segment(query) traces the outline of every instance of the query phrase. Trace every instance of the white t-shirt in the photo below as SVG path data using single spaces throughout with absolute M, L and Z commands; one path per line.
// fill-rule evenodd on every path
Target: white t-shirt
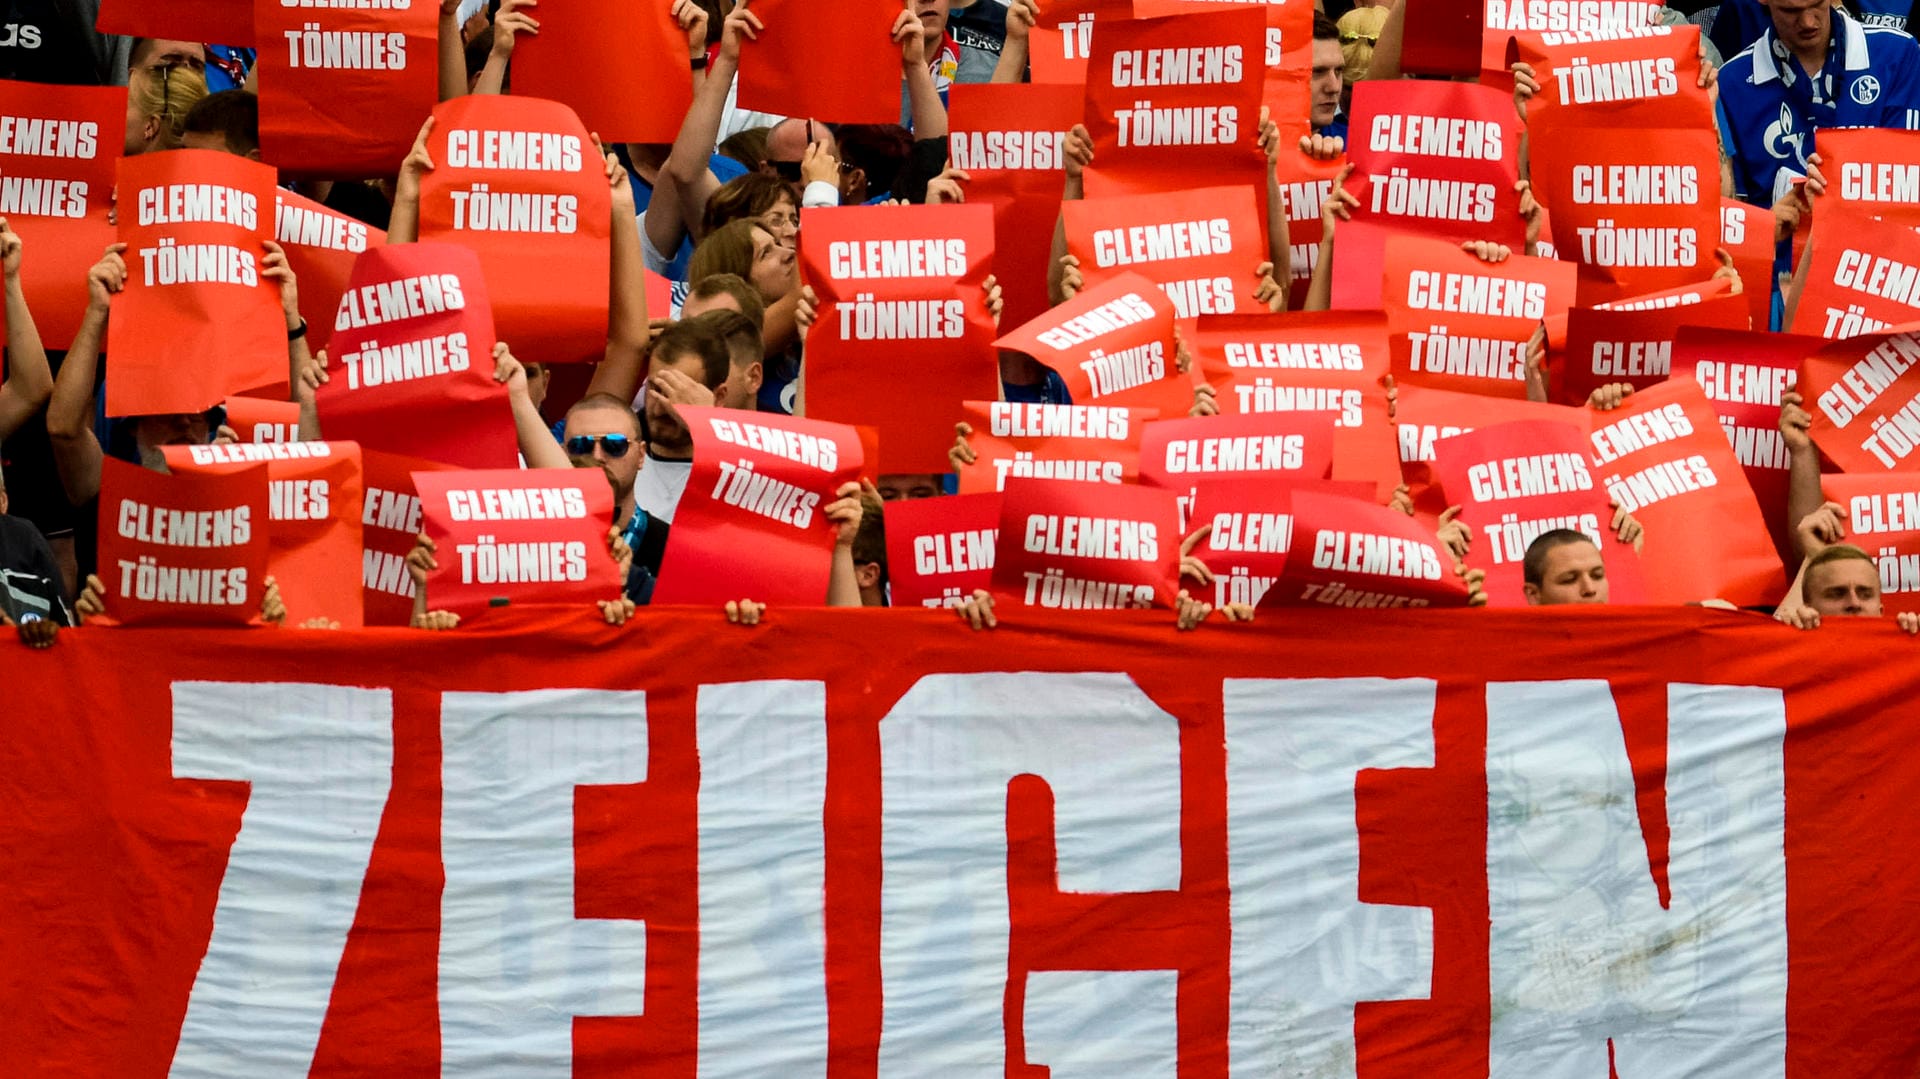
M 634 495 L 637 506 L 658 520 L 671 525 L 677 505 L 686 486 L 691 470 L 691 460 L 677 460 L 657 458 L 649 452 L 635 480 Z

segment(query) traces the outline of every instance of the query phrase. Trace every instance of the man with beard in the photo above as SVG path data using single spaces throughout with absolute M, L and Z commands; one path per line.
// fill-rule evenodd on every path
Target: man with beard
M 676 406 L 712 407 L 724 394 L 732 365 L 729 350 L 716 324 L 722 316 L 717 313 L 680 321 L 667 328 L 654 342 L 644 385 L 641 428 L 645 441 L 645 460 L 634 483 L 634 504 L 656 519 L 670 524 L 691 470 L 693 447 L 691 435 Z

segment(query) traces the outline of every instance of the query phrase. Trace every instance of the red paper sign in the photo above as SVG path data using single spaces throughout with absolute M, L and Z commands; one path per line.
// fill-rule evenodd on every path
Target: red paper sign
M 1395 422 L 1402 473 L 1411 490 L 1418 512 L 1434 518 L 1447 507 L 1430 467 L 1436 456 L 1436 447 L 1439 440 L 1489 426 L 1523 420 L 1538 420 L 1569 423 L 1585 429 L 1586 421 L 1584 410 L 1535 402 L 1411 386 L 1398 389 Z
M 989 586 L 994 565 L 1002 501 L 997 492 L 932 498 L 898 500 L 885 505 L 885 532 L 887 544 L 887 575 L 892 607 L 944 608 L 957 606 Z
M 1880 580 L 1883 610 L 1890 615 L 1897 612 L 1920 612 L 1920 473 L 1903 472 L 1854 475 L 1829 474 L 1821 477 L 1821 499 L 1841 505 L 1847 532 L 1846 541 L 1873 555 Z
M 1920 319 L 1920 228 L 1920 212 L 1879 209 L 1835 200 L 1823 200 L 1815 221 L 1805 285 L 1793 321 L 1792 332 L 1834 339 L 1872 333 Z
M 679 406 L 694 443 L 693 468 L 675 513 L 653 604 L 716 604 L 743 598 L 783 606 L 821 606 L 826 600 L 835 528 L 822 512 L 840 486 L 858 477 L 865 466 L 859 433 L 849 426 L 773 414 Z
M 1691 378 L 1677 377 L 1633 394 L 1620 409 L 1592 413 L 1590 438 L 1598 474 L 1610 495 L 1646 527 L 1642 559 L 1649 599 L 1656 603 L 1683 603 L 1718 597 L 1742 606 L 1776 603 L 1787 582 L 1743 470 L 1720 426 L 1714 407 Z
M 1061 610 L 1131 609 L 1175 606 L 1181 539 L 1174 493 L 1140 486 L 1097 486 L 1046 480 L 1013 479 L 1002 494 L 999 536 L 991 589 L 1003 604 Z
M 995 323 L 988 310 L 985 282 L 994 253 L 992 210 L 975 205 L 811 209 L 804 212 L 799 253 L 803 277 L 819 297 L 819 313 L 806 338 L 807 414 L 817 420 L 875 425 L 881 445 L 880 473 L 945 471 L 951 438 L 946 422 L 961 401 L 996 394 Z
M 1770 210 L 1735 199 L 1722 198 L 1721 203 L 1721 245 L 1730 255 L 1748 301 L 1751 325 L 1762 330 L 1770 326 L 1772 314 L 1774 247 L 1773 241 L 1775 220 Z
M 404 560 L 425 528 L 424 510 L 413 477 L 416 472 L 452 468 L 430 461 L 363 449 L 364 490 L 361 598 L 366 626 L 407 626 L 412 618 L 415 590 Z
M 1088 195 L 1101 197 L 1184 191 L 1201 175 L 1214 185 L 1263 184 L 1265 161 L 1252 142 L 1257 133 L 1265 79 L 1266 17 L 1258 10 L 1238 6 L 1153 19 L 1111 20 L 1102 24 L 1094 40 L 1085 98 L 1085 122 L 1096 152 L 1084 175 Z
M 1309 491 L 1296 491 L 1292 497 L 1293 535 L 1281 575 L 1265 595 L 1263 607 L 1397 608 L 1465 606 L 1469 595 L 1466 584 L 1454 571 L 1453 559 L 1428 526 L 1397 511 L 1361 500 Z
M 522 36 L 516 45 L 512 65 L 512 92 L 562 102 L 606 142 L 673 143 L 693 100 L 687 36 L 672 17 L 672 4 L 638 4 L 606 0 L 572 0 L 564 6 L 533 12 L 540 20 L 540 33 Z
M 277 191 L 276 236 L 297 279 L 302 312 L 309 324 L 308 345 L 315 352 L 328 348 L 334 319 L 358 255 L 370 247 L 386 244 L 385 232 L 290 191 Z
M 359 256 L 336 315 L 327 381 L 318 388 L 316 404 L 325 437 L 358 441 L 363 447 L 470 468 L 508 468 L 517 461 L 517 437 L 504 385 L 493 380 L 494 329 L 477 255 L 465 248 L 442 244 L 408 244 L 376 247 Z
M 1783 393 L 1794 387 L 1801 361 L 1823 347 L 1818 338 L 1761 332 L 1739 333 L 1684 326 L 1674 336 L 1673 370 L 1697 381 L 1714 408 L 1753 489 L 1783 562 L 1794 559 L 1793 522 L 1788 521 L 1788 484 L 1790 456 L 1778 424 Z
M 299 442 L 300 405 L 293 402 L 235 395 L 227 399 L 222 406 L 226 412 L 226 425 L 234 431 L 240 442 L 258 444 Z
M 264 465 L 216 475 L 166 475 L 108 457 L 102 461 L 97 571 L 105 588 L 106 610 L 117 624 L 242 625 L 257 621 L 267 566 L 268 475 Z
M 1691 25 L 1671 26 L 1654 21 L 1613 32 L 1594 34 L 1557 31 L 1532 31 L 1512 35 L 1518 59 L 1531 65 L 1542 90 L 1527 103 L 1530 120 L 1561 110 L 1602 123 L 1617 117 L 1632 121 L 1641 102 L 1657 107 L 1671 127 L 1709 127 L 1714 123 L 1713 106 L 1705 89 L 1700 88 L 1700 28 Z
M 1010 478 L 1034 478 L 1106 484 L 1132 483 L 1137 479 L 1141 438 L 1145 424 L 1161 415 L 1156 410 L 1105 406 L 1051 405 L 1034 403 L 969 401 L 962 411 L 973 432 L 968 441 L 977 459 L 957 472 L 961 494 L 1002 491 Z
M 991 205 L 994 215 L 994 271 L 1004 295 L 1003 325 L 1020 325 L 1042 315 L 1047 307 L 1047 280 L 1053 235 L 1064 182 L 1063 141 L 1068 130 L 1082 119 L 1084 96 L 1077 88 L 1037 84 L 966 84 L 951 88 L 949 163 L 968 173 L 967 203 Z
M 1912 456 L 1920 446 L 1920 376 L 1912 369 L 1920 357 L 1920 339 L 1912 331 L 1870 335 L 1836 342 L 1804 358 L 1797 381 L 1812 417 L 1811 434 L 1821 451 L 1845 472 L 1908 471 L 1920 461 Z
M 1484 23 L 1483 13 L 1470 1 L 1444 4 L 1414 5 L 1405 12 L 1405 40 L 1400 61 L 1402 71 L 1411 75 L 1458 76 L 1478 76 Z
M 1121 273 L 994 341 L 995 347 L 1024 353 L 1057 372 L 1068 387 L 1073 403 L 1155 408 L 1167 416 L 1184 414 L 1191 406 L 1192 381 L 1178 370 L 1173 330 L 1174 310 L 1166 294 L 1138 273 Z
M 1491 241 L 1522 249 L 1526 231 L 1518 210 L 1518 156 L 1521 130 L 1511 97 L 1486 87 L 1454 82 L 1367 80 L 1355 86 L 1349 157 L 1357 167 L 1346 188 L 1360 201 L 1356 216 L 1404 231 L 1455 241 Z
M 423 116 L 439 101 L 437 66 L 439 24 L 435 5 L 427 3 L 293 4 L 281 0 L 253 0 L 255 24 L 261 44 L 258 66 L 260 148 L 263 159 L 289 174 L 319 175 L 334 179 L 392 175 L 409 152 Z
M 1516 255 L 1501 263 L 1487 263 L 1452 243 L 1396 235 L 1387 240 L 1384 298 L 1396 382 L 1518 398 L 1526 395 L 1527 343 L 1543 320 L 1566 310 L 1573 303 L 1577 268 L 1565 262 Z
M 1596 387 L 1625 382 L 1640 390 L 1664 381 L 1671 374 L 1674 337 L 1680 327 L 1691 326 L 1738 331 L 1748 330 L 1749 310 L 1744 297 L 1726 291 L 1698 302 L 1643 309 L 1573 309 L 1568 315 L 1564 361 L 1550 379 L 1553 401 L 1570 405 L 1584 405 Z
M 1295 412 L 1162 420 L 1147 424 L 1141 440 L 1140 483 L 1174 491 L 1179 495 L 1182 535 L 1189 533 L 1188 514 L 1192 511 L 1197 485 L 1210 479 L 1260 477 L 1266 480 L 1318 480 L 1328 478 L 1334 458 L 1334 421 L 1327 412 Z
M 1525 606 L 1523 562 L 1529 546 L 1544 533 L 1563 528 L 1587 535 L 1602 552 L 1612 605 L 1645 603 L 1645 586 L 1634 549 L 1619 541 L 1611 525 L 1614 513 L 1593 469 L 1585 430 L 1574 424 L 1540 419 L 1498 424 L 1437 441 L 1433 468 L 1447 503 L 1463 507 L 1458 519 L 1472 534 L 1466 565 L 1486 571 L 1485 589 L 1490 606 Z
M 1088 80 L 1094 26 L 1099 19 L 1124 20 L 1133 16 L 1132 6 L 1125 0 L 1059 0 L 1043 5 L 1037 26 L 1030 33 L 1030 72 L 1033 84 L 1068 85 L 1084 90 Z
M 1288 310 L 1301 310 L 1306 286 L 1320 257 L 1323 234 L 1321 210 L 1346 160 L 1343 156 L 1325 162 L 1296 150 L 1297 135 L 1288 143 L 1289 132 L 1283 127 L 1281 152 L 1276 163 L 1276 177 L 1289 222 L 1290 267 L 1295 301 Z
M 1815 216 L 1818 220 L 1835 202 L 1863 212 L 1920 207 L 1920 131 L 1879 128 L 1824 128 L 1815 133 L 1816 152 L 1822 157 L 1821 169 L 1829 184 L 1829 191 L 1840 198 L 1820 200 Z
M 1511 78 L 1507 75 L 1510 43 L 1517 33 L 1553 32 L 1562 39 L 1599 39 L 1633 33 L 1654 22 L 1661 6 L 1660 0 L 1617 0 L 1599 5 L 1586 0 L 1485 0 L 1484 40 L 1482 60 L 1482 82 L 1511 89 Z M 1488 78 L 1496 73 L 1500 80 Z
M 1217 608 L 1231 603 L 1258 606 L 1282 572 L 1293 534 L 1291 499 L 1296 491 L 1306 490 L 1365 501 L 1372 500 L 1373 490 L 1370 484 L 1333 481 L 1276 481 L 1265 477 L 1212 479 L 1197 484 L 1190 517 L 1189 537 L 1204 529 L 1206 534 L 1191 552 L 1213 572 L 1215 589 L 1210 599 Z
M 286 329 L 277 287 L 259 274 L 263 240 L 272 237 L 275 171 L 242 157 L 212 151 L 178 150 L 123 159 L 119 165 L 119 239 L 128 244 L 126 289 L 113 297 L 108 339 L 107 413 L 112 416 L 201 412 L 233 393 L 285 381 L 287 369 Z
M 1087 286 L 1105 284 L 1121 273 L 1138 273 L 1159 284 L 1172 300 L 1179 318 L 1265 310 L 1253 300 L 1255 267 L 1268 260 L 1264 228 L 1250 187 L 1193 189 L 1169 193 L 1071 201 L 1061 204 L 1068 252 L 1078 258 Z
M 526 97 L 482 95 L 457 98 L 436 107 L 428 149 L 438 167 L 421 183 L 419 238 L 461 244 L 480 254 L 499 338 L 510 343 L 519 359 L 547 363 L 598 361 L 605 352 L 610 272 L 610 193 L 587 129 L 564 105 Z
M 757 40 L 744 46 L 736 95 L 741 108 L 786 116 L 810 117 L 823 122 L 893 124 L 900 120 L 902 91 L 900 50 L 892 44 L 889 32 L 902 7 L 887 0 L 756 0 L 754 11 L 766 25 Z M 830 41 L 831 54 L 818 54 L 819 62 L 795 63 L 795 59 Z
M 177 473 L 204 474 L 244 471 L 264 462 L 268 478 L 267 573 L 275 578 L 291 625 L 326 619 L 350 630 L 364 625 L 361 592 L 364 505 L 361 456 L 358 444 L 318 442 L 242 443 L 166 447 L 167 465 Z
M 1300 134 L 1308 133 L 1313 18 L 1318 8 L 1309 0 L 1244 0 L 1264 10 L 1266 25 L 1264 62 L 1265 78 L 1261 103 L 1282 127 L 1282 146 L 1291 146 Z M 1132 13 L 1138 20 L 1197 12 L 1218 11 L 1216 0 L 1133 0 Z
M 436 569 L 427 577 L 428 607 L 470 618 L 498 605 L 586 605 L 618 597 L 624 583 L 608 551 L 608 531 L 612 527 L 613 495 L 604 477 L 589 469 L 515 469 L 468 471 L 422 471 L 412 476 L 424 510 L 425 532 L 436 545 Z
M 239 47 L 255 46 L 253 0 L 101 0 L 95 27 L 100 33 L 149 38 L 224 43 Z M 268 48 L 280 43 L 270 42 Z
M 23 240 L 22 287 L 44 347 L 55 350 L 67 348 L 84 314 L 89 297 L 79 284 L 117 234 L 108 220 L 115 180 L 115 165 L 125 140 L 126 90 L 120 87 L 71 87 L 0 81 L 0 214 Z

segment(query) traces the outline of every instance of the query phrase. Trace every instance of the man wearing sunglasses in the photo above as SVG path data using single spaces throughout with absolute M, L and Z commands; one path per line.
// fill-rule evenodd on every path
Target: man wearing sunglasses
M 767 167 L 795 188 L 795 194 L 803 208 L 840 205 L 847 194 L 849 167 L 842 161 L 836 138 L 828 127 L 811 119 L 794 119 L 781 120 L 769 130 Z
M 567 414 L 562 433 L 563 445 L 575 468 L 599 467 L 608 478 L 615 498 L 615 521 L 621 525 L 623 537 L 635 554 L 626 583 L 626 595 L 640 606 L 648 603 L 664 550 L 668 526 L 635 507 L 635 482 L 644 454 L 639 420 L 626 402 L 611 394 L 596 392 L 583 397 Z

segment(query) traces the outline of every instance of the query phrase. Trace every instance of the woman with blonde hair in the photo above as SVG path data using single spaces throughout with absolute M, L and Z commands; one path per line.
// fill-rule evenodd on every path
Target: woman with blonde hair
M 194 104 L 208 94 L 204 74 L 183 63 L 164 62 L 134 69 L 129 74 L 124 154 L 128 156 L 181 148 L 185 119 Z
M 1375 47 L 1389 12 L 1388 7 L 1357 7 L 1337 20 L 1340 46 L 1345 61 L 1344 81 L 1349 100 L 1353 84 L 1369 77 L 1369 69 Z M 1345 105 L 1349 102 L 1343 101 L 1343 112 L 1349 112 Z

